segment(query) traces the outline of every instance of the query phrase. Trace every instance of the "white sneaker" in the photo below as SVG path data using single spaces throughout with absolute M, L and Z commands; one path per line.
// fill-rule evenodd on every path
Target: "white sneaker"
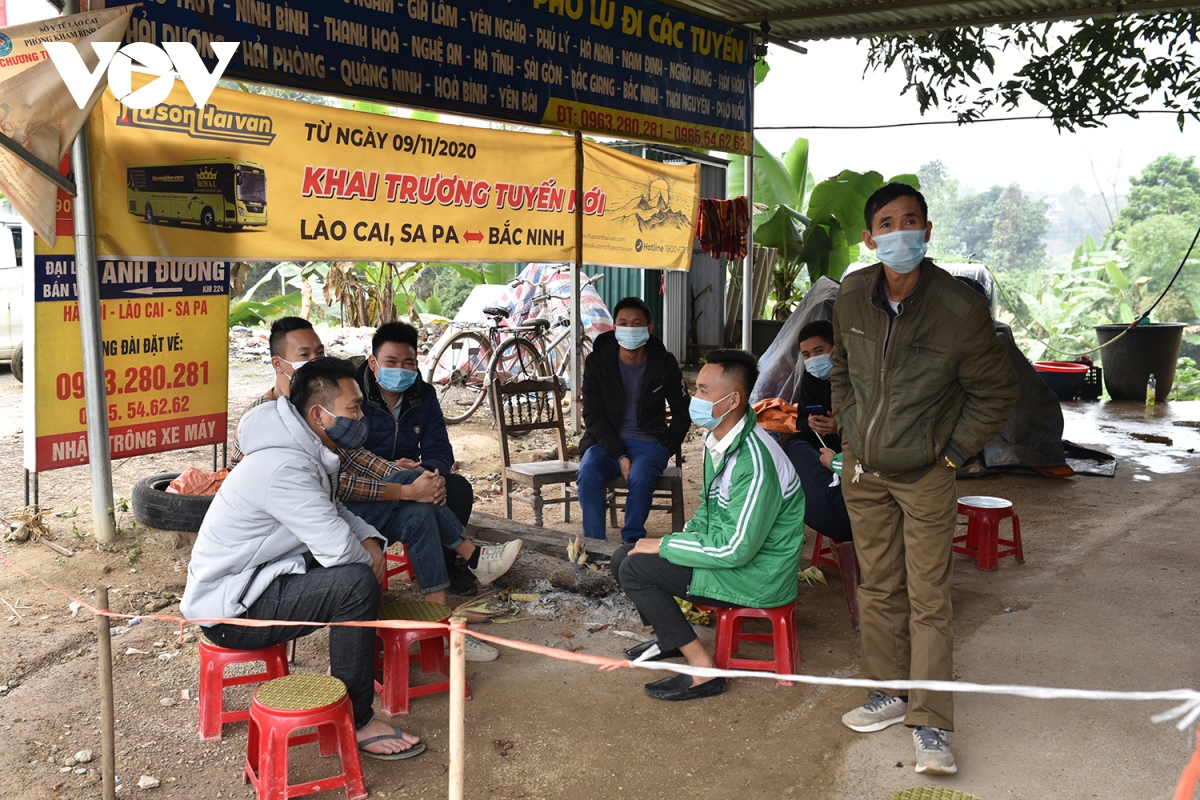
M 875 732 L 904 721 L 908 706 L 907 702 L 898 697 L 891 696 L 879 691 L 870 691 L 867 703 L 844 714 L 842 720 L 847 727 L 858 732 Z
M 488 662 L 496 660 L 498 656 L 498 649 L 490 645 L 471 636 L 467 635 L 465 638 L 465 645 L 464 652 L 466 661 L 475 662 Z
M 956 775 L 957 768 L 953 754 L 949 747 L 945 730 L 933 727 L 919 726 L 913 729 L 913 737 L 916 753 L 916 762 L 915 771 L 920 774 L 933 775 Z
M 523 544 L 522 540 L 518 539 L 500 546 L 493 545 L 487 546 L 479 546 L 479 557 L 477 566 L 469 570 L 483 586 L 488 586 L 512 567 Z

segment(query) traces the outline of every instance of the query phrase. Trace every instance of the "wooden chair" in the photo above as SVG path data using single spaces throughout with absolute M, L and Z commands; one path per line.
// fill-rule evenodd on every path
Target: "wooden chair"
M 682 468 L 682 453 L 680 447 L 674 454 L 675 466 L 668 466 L 656 482 L 650 510 L 664 510 L 672 512 L 672 532 L 682 531 L 684 524 L 684 488 Z M 611 528 L 618 528 L 617 511 L 625 509 L 625 499 L 628 495 L 627 484 L 623 477 L 619 476 L 606 484 L 605 488 Z
M 566 448 L 565 426 L 562 412 L 563 384 L 559 377 L 549 377 L 505 383 L 493 380 L 489 389 L 498 424 L 497 429 L 502 457 L 502 484 L 507 519 L 512 519 L 513 484 L 528 487 L 532 493 L 531 501 L 535 526 L 543 526 L 543 507 L 548 504 L 563 504 L 563 522 L 570 522 L 570 503 L 576 499 L 567 487 L 577 480 L 579 462 L 565 460 Z M 551 430 L 557 432 L 559 460 L 513 464 L 509 448 L 509 438 L 537 430 Z M 542 498 L 541 489 L 548 485 L 563 486 L 561 498 Z

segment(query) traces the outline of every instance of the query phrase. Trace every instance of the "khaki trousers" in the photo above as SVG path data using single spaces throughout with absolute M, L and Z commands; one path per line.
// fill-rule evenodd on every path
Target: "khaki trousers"
M 861 578 L 858 595 L 865 676 L 879 680 L 953 680 L 953 645 L 951 590 L 952 564 L 952 540 L 956 526 L 957 500 L 954 471 L 940 464 L 914 484 L 890 482 L 864 471 L 855 483 L 856 460 L 848 450 L 844 453 L 843 495 L 851 523 Z M 920 690 L 910 692 L 906 726 L 929 726 L 953 731 L 953 694 Z

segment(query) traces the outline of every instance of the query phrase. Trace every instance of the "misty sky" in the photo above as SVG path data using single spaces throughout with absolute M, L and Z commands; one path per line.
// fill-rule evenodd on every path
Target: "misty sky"
M 783 152 L 800 135 L 810 139 L 810 167 L 818 180 L 848 168 L 856 171 L 877 170 L 887 176 L 916 170 L 924 163 L 939 158 L 966 189 L 980 191 L 997 184 L 1019 183 L 1028 193 L 1059 194 L 1077 183 L 1089 194 L 1098 191 L 1092 168 L 1108 194 L 1115 178 L 1122 193 L 1127 189 L 1128 179 L 1156 157 L 1168 152 L 1200 156 L 1200 123 L 1190 121 L 1181 134 L 1172 115 L 1143 115 L 1140 119 L 1112 118 L 1106 128 L 1059 134 L 1050 121 L 1012 121 L 962 126 L 952 125 L 865 131 L 760 131 L 759 138 L 772 152 Z M 934 111 L 922 118 L 914 95 L 899 95 L 905 83 L 902 72 L 863 74 L 867 45 L 849 41 L 806 43 L 810 53 L 804 56 L 775 47 L 769 48 L 770 75 L 757 91 L 755 113 L 756 125 L 858 125 L 919 121 L 923 119 L 954 119 L 950 113 Z M 1031 103 L 1012 112 L 994 110 L 986 116 L 1033 115 L 1041 109 Z

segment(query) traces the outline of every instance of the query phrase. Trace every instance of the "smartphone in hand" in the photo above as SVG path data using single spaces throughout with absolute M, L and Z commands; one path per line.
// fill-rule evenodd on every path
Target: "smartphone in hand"
M 806 409 L 809 415 L 816 416 L 827 416 L 828 412 L 820 405 L 810 405 L 806 407 Z

